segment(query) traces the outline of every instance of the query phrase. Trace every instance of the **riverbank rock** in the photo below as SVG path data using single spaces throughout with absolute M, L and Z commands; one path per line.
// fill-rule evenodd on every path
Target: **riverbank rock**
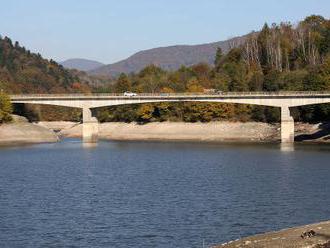
M 58 132 L 71 129 L 76 126 L 80 124 L 79 123 L 66 121 L 54 121 L 50 122 L 44 121 L 42 121 L 37 123 L 38 125 L 52 130 L 56 132 Z
M 6 145 L 9 144 L 18 144 L 39 143 L 56 142 L 59 140 L 57 135 L 52 131 L 46 128 L 29 122 L 23 117 L 17 116 L 13 116 L 13 121 L 12 123 L 0 125 L 0 144 Z
M 242 240 L 233 241 L 217 246 L 212 247 L 215 248 L 324 248 L 329 247 L 330 242 L 330 221 L 321 222 L 321 223 L 292 228 L 286 229 L 280 231 L 267 233 L 241 239 Z M 311 232 L 312 230 L 315 234 L 305 238 L 300 237 L 304 233 Z
M 295 123 L 295 131 L 296 141 L 315 142 L 330 142 L 330 123 L 319 123 L 315 124 L 301 123 Z
M 16 115 L 12 115 L 12 123 L 27 123 L 29 122 L 27 118 L 22 116 Z

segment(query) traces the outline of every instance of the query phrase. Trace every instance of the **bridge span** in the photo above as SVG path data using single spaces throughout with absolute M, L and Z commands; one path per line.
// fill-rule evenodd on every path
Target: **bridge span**
M 246 104 L 268 106 L 281 108 L 281 139 L 282 143 L 294 143 L 294 121 L 290 113 L 290 107 L 294 107 L 308 105 L 317 104 L 330 103 L 330 92 L 227 92 L 229 93 L 209 94 L 190 93 L 174 94 L 166 94 L 168 93 L 154 94 L 142 93 L 135 96 L 123 96 L 123 94 L 45 94 L 23 95 L 10 95 L 12 104 L 22 103 L 20 104 L 38 104 L 62 106 L 78 108 L 83 109 L 83 138 L 84 142 L 90 142 L 94 140 L 98 132 L 98 123 L 96 118 L 92 117 L 92 109 L 101 107 L 130 104 L 152 103 L 165 102 L 212 102 L 227 103 Z

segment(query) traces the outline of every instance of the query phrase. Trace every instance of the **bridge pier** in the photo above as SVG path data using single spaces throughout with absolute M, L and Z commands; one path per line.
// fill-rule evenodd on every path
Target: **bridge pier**
M 281 142 L 284 143 L 294 143 L 294 120 L 292 116 L 291 117 L 290 108 L 287 106 L 282 106 L 281 109 Z
M 98 139 L 98 122 L 96 118 L 94 117 L 92 117 L 92 111 L 90 108 L 86 107 L 84 107 L 82 112 L 83 112 L 82 134 L 82 138 L 84 143 L 96 143 Z

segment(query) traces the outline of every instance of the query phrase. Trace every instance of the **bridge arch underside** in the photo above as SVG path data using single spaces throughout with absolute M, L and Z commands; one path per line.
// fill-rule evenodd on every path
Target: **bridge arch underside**
M 278 98 L 266 98 L 258 97 L 260 98 L 252 97 L 248 98 L 248 97 L 241 99 L 233 97 L 234 98 L 215 98 L 217 99 L 209 98 L 201 99 L 193 98 L 189 99 L 189 98 L 182 99 L 178 98 L 168 99 L 159 99 L 155 98 L 147 99 L 132 98 L 126 99 L 108 99 L 92 100 L 88 99 L 66 100 L 57 99 L 47 100 L 25 100 L 13 101 L 13 103 L 35 104 L 44 105 L 51 105 L 67 107 L 78 108 L 91 108 L 89 109 L 111 106 L 122 105 L 137 104 L 150 103 L 173 102 L 206 102 L 223 103 L 244 104 L 265 106 L 274 107 L 295 107 L 327 103 L 330 103 L 330 97 L 320 98 L 321 97 L 315 98 L 312 97 L 308 98 L 304 97 L 300 98 L 299 97 L 295 98 L 284 97 Z
M 104 100 L 41 100 L 13 101 L 12 103 L 32 104 L 45 105 L 50 105 L 67 107 L 76 108 L 91 108 L 89 109 L 95 108 L 111 106 L 150 103 L 173 102 L 205 102 L 222 103 L 243 104 L 256 105 L 274 107 L 296 107 L 310 105 L 322 104 L 326 103 L 330 103 L 330 98 L 319 98 L 315 99 L 311 98 L 299 98 L 295 99 L 285 98 L 258 98 L 234 99 L 236 98 L 228 99 L 146 99 L 140 100 L 142 99 L 131 98 L 133 99 L 126 99 Z
M 64 104 L 62 105 L 52 104 L 48 104 L 37 102 L 11 102 L 14 106 L 14 111 L 17 111 L 18 114 L 23 114 L 26 110 L 24 106 L 27 105 L 34 106 L 37 108 L 34 110 L 39 112 L 41 109 L 41 113 L 45 113 L 54 111 L 55 108 L 56 113 L 60 113 L 54 116 L 61 119 L 62 114 L 64 117 L 67 113 L 69 115 L 73 113 L 76 115 L 81 111 L 82 111 L 82 108 L 72 106 L 68 106 Z M 47 105 L 50 108 L 46 108 Z M 40 109 L 39 107 L 45 107 Z

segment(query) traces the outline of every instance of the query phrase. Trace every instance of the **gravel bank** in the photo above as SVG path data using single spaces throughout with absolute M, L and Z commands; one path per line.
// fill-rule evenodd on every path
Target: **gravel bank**
M 57 142 L 59 139 L 57 135 L 51 130 L 45 127 L 36 124 L 30 123 L 23 117 L 14 116 L 14 123 L 0 125 L 0 145 L 20 144 L 39 143 Z

